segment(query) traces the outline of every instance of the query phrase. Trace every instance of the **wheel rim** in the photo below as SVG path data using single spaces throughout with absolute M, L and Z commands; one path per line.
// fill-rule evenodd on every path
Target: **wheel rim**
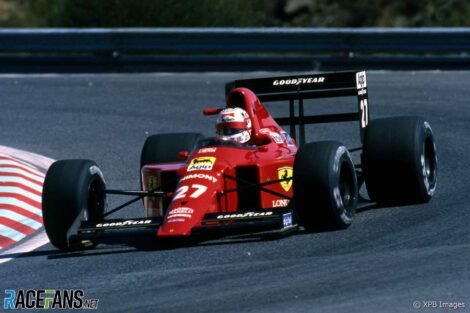
M 98 176 L 97 177 L 93 177 L 90 183 L 88 191 L 88 204 L 86 212 L 87 216 L 87 220 L 92 221 L 96 221 L 101 219 L 103 215 L 104 211 L 105 202 L 104 191 L 105 187 L 103 183 Z
M 426 139 L 424 145 L 424 170 L 425 178 L 429 184 L 429 189 L 432 189 L 435 184 L 436 180 L 437 172 L 437 166 L 435 146 L 433 140 L 432 136 L 428 135 Z
M 340 169 L 339 189 L 341 198 L 343 203 L 343 206 L 348 215 L 351 215 L 354 206 L 355 200 L 355 189 L 354 178 L 348 162 L 343 162 Z

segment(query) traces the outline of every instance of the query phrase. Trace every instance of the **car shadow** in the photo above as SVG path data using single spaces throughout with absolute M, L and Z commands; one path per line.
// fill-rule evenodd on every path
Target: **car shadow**
M 107 255 L 123 254 L 128 253 L 139 251 L 139 250 L 133 247 L 127 246 L 121 246 L 117 248 L 114 246 L 109 246 L 110 248 L 104 247 L 86 250 L 62 253 L 50 255 L 46 258 L 51 259 L 58 259 L 84 257 L 89 257 Z
M 27 252 L 23 253 L 13 253 L 0 255 L 0 260 L 5 259 L 17 259 L 37 257 L 45 256 L 49 259 L 59 259 L 75 257 L 96 256 L 100 255 L 115 254 L 128 253 L 138 251 L 136 248 L 128 246 L 119 246 L 121 247 L 113 246 L 104 246 L 100 248 L 92 250 L 70 251 L 65 252 L 60 250 L 53 249 Z
M 384 208 L 383 206 L 379 206 L 375 203 L 370 202 L 362 204 L 356 208 L 356 213 L 360 213 L 365 212 L 371 210 L 377 209 Z
M 42 250 L 40 251 L 35 251 L 18 253 L 14 253 L 4 254 L 0 255 L 0 260 L 7 259 L 11 259 L 9 258 L 16 259 L 25 258 L 42 256 L 46 256 L 63 253 L 61 251 L 57 250 Z

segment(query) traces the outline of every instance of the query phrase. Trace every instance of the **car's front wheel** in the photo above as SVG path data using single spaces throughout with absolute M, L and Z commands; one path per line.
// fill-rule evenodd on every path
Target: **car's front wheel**
M 348 227 L 352 222 L 356 210 L 358 198 L 358 184 L 354 166 L 347 148 L 339 142 L 331 141 L 308 143 L 298 149 L 294 164 L 294 175 L 293 184 L 294 190 L 295 208 L 299 223 L 309 231 L 322 230 L 342 229 Z
M 46 174 L 43 188 L 42 201 L 43 219 L 45 229 L 51 243 L 57 248 L 63 250 L 69 250 L 82 249 L 86 247 L 85 242 L 70 242 L 68 236 L 68 232 L 74 222 L 80 214 L 83 214 L 83 219 L 89 221 L 100 221 L 103 217 L 105 206 L 105 184 L 103 176 L 95 162 L 88 160 L 83 160 L 76 159 L 72 160 L 63 160 L 57 161 L 51 165 Z

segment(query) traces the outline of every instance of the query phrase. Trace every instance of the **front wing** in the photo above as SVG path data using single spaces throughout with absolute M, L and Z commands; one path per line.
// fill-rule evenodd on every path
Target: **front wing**
M 293 212 L 290 208 L 277 208 L 272 210 L 268 209 L 230 213 L 212 213 L 206 214 L 201 222 L 201 225 L 193 228 L 190 237 L 202 237 L 206 239 L 250 233 L 271 232 L 283 233 L 297 229 Z M 143 238 L 158 239 L 157 234 L 159 228 L 164 222 L 164 218 L 111 219 L 95 222 L 82 221 L 78 229 L 68 236 L 70 241 L 83 241 L 87 240 L 97 243 L 103 242 L 108 243 L 122 243 L 138 241 Z

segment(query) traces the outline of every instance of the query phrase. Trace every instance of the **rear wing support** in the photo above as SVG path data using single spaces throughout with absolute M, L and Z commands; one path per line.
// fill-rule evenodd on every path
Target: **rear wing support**
M 233 89 L 242 87 L 247 88 L 254 92 L 263 103 L 278 101 L 289 101 L 289 117 L 280 117 L 275 119 L 280 126 L 289 125 L 291 136 L 297 140 L 296 125 L 299 125 L 299 144 L 305 144 L 305 124 L 311 124 L 341 122 L 359 121 L 361 142 L 363 141 L 365 130 L 368 124 L 369 118 L 369 110 L 366 73 L 365 71 L 351 71 L 345 72 L 314 74 L 300 75 L 241 80 L 237 80 L 226 84 L 226 95 Z M 354 112 L 350 112 L 334 114 L 310 115 L 304 116 L 304 99 L 312 99 L 338 97 L 344 97 L 346 96 L 357 96 L 358 110 Z M 298 104 L 298 114 L 295 113 L 295 104 L 296 100 Z

